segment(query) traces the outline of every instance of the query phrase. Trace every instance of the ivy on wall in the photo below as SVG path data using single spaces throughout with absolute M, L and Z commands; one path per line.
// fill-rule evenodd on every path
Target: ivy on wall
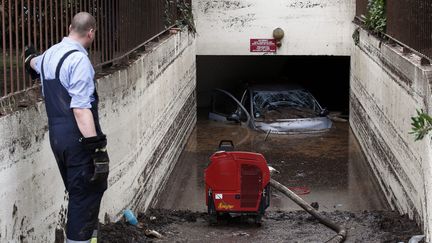
M 192 34 L 196 34 L 196 29 L 193 15 L 192 11 L 192 7 L 190 3 L 189 3 L 184 0 L 166 0 L 166 7 L 167 5 L 165 12 L 166 24 L 167 26 L 174 25 L 179 26 L 177 27 L 182 28 L 186 27 Z M 176 12 L 177 17 L 175 18 L 171 15 L 173 15 L 173 11 Z
M 366 28 L 370 30 L 371 32 L 375 34 L 380 35 L 384 34 L 386 29 L 386 15 L 385 8 L 386 6 L 385 1 L 387 0 L 369 0 L 368 7 L 368 13 L 366 14 L 365 23 Z
M 354 43 L 357 46 L 359 44 L 360 40 L 360 29 L 358 28 L 356 28 L 353 33 L 352 36 Z

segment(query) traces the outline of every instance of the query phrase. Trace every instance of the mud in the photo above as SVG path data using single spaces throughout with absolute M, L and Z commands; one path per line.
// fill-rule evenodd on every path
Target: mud
M 304 108 L 282 107 L 278 107 L 273 110 L 269 110 L 263 114 L 264 122 L 273 122 L 278 120 L 279 119 L 290 119 L 307 118 L 316 117 L 317 115 L 315 111 L 311 109 Z M 261 119 L 255 119 L 259 121 Z
M 322 210 L 329 211 L 340 210 L 351 211 L 374 210 L 385 210 L 389 208 L 369 167 L 356 140 L 350 130 L 348 122 L 334 122 L 333 128 L 328 132 L 313 134 L 285 135 L 264 134 L 239 125 L 232 125 L 209 121 L 204 117 L 200 117 L 194 130 L 162 193 L 153 206 L 157 208 L 200 211 L 206 211 L 204 187 L 204 170 L 208 164 L 210 155 L 216 151 L 220 140 L 225 139 L 232 139 L 237 150 L 251 151 L 262 153 L 270 164 L 280 172 L 273 177 L 286 186 L 308 192 L 301 196 L 309 202 L 318 202 Z M 269 210 L 300 210 L 298 206 L 284 198 L 282 194 L 273 191 Z
M 413 221 L 390 210 L 357 143 L 350 130 L 347 122 L 335 122 L 333 127 L 329 132 L 313 134 L 285 135 L 266 135 L 238 125 L 229 125 L 209 121 L 201 116 L 163 191 L 152 206 L 160 209 L 149 209 L 146 214 L 137 214 L 142 228 L 129 225 L 122 221 L 101 226 L 101 242 L 203 242 L 207 241 L 224 242 L 324 242 L 332 238 L 335 233 L 321 224 L 279 193 L 273 190 L 270 208 L 266 211 L 261 228 L 244 218 L 224 218 L 218 225 L 209 226 L 206 211 L 203 173 L 210 155 L 216 150 L 221 139 L 233 139 L 237 150 L 253 151 L 262 153 L 271 165 L 281 172 L 272 177 L 285 185 L 296 189 L 306 201 L 315 202 L 321 212 L 348 229 L 348 242 L 407 242 L 409 238 L 422 233 Z M 164 236 L 161 240 L 145 236 L 145 229 L 156 230 Z
M 216 226 L 209 226 L 206 213 L 200 212 L 163 210 L 149 210 L 146 215 L 140 214 L 138 218 L 145 228 L 156 230 L 164 236 L 161 240 L 145 236 L 143 229 L 120 222 L 103 225 L 100 232 L 100 242 L 114 242 L 118 243 L 127 242 L 146 242 L 150 241 L 163 242 L 202 242 L 211 240 L 217 242 L 324 242 L 332 238 L 336 234 L 320 224 L 313 218 L 303 211 L 284 212 L 280 211 L 267 212 L 260 227 L 239 218 L 228 218 L 222 221 Z M 407 242 L 411 236 L 421 233 L 415 224 L 406 217 L 393 212 L 378 211 L 353 213 L 349 212 L 334 211 L 322 213 L 348 228 L 348 237 L 346 242 Z

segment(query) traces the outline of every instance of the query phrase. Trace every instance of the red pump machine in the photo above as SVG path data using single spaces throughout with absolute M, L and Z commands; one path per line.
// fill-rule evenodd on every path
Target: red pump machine
M 212 223 L 217 222 L 218 216 L 225 213 L 247 215 L 254 217 L 256 223 L 261 223 L 261 219 L 270 202 L 270 172 L 266 161 L 263 155 L 257 153 L 233 151 L 234 147 L 232 141 L 224 140 L 219 143 L 219 151 L 213 154 L 210 158 L 210 163 L 205 171 L 206 195 L 206 202 Z

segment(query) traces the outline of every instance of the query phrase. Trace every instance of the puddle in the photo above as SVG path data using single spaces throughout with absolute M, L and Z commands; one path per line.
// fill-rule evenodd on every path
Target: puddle
M 238 125 L 228 125 L 203 119 L 199 119 L 195 128 L 171 175 L 164 190 L 161 194 L 155 208 L 159 208 L 179 210 L 206 211 L 204 179 L 204 170 L 208 164 L 210 155 L 216 151 L 220 140 L 227 139 L 233 140 L 237 150 L 249 151 L 262 153 L 270 165 L 281 172 L 272 177 L 287 186 L 297 190 L 306 201 L 319 203 L 320 211 L 336 211 L 388 210 L 389 208 L 368 165 L 354 136 L 351 131 L 347 122 L 335 122 L 333 128 L 327 132 L 315 134 L 281 135 L 270 134 L 266 140 L 266 135 Z M 269 210 L 279 210 L 288 211 L 299 210 L 299 207 L 277 192 L 273 191 Z

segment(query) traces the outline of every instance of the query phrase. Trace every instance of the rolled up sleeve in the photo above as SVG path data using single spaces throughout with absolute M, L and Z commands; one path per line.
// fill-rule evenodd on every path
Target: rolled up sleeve
M 87 56 L 79 55 L 75 64 L 72 68 L 69 83 L 68 92 L 71 97 L 71 101 L 70 108 L 92 108 L 91 102 L 94 100 L 93 96 L 95 88 L 94 79 L 94 70 L 90 61 Z
M 41 67 L 42 59 L 43 55 L 38 55 L 40 56 L 35 57 L 35 66 L 34 70 L 39 74 L 41 74 Z

